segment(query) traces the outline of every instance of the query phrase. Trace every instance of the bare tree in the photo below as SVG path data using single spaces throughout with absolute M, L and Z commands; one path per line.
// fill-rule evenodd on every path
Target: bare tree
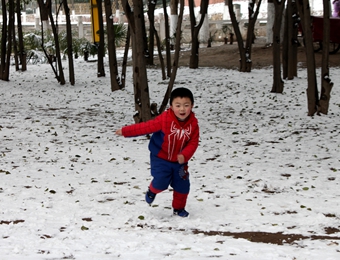
M 275 12 L 275 17 L 273 31 L 273 84 L 271 92 L 276 93 L 282 93 L 284 88 L 284 83 L 281 76 L 281 57 L 280 59 L 281 53 L 281 35 L 282 15 L 284 10 L 285 4 L 285 0 L 274 0 Z
M 161 44 L 158 33 L 155 27 L 155 24 L 154 13 L 157 0 L 149 0 L 148 8 L 149 24 L 150 28 L 149 29 L 149 47 L 148 52 L 149 50 L 149 56 L 147 60 L 147 61 L 149 65 L 153 65 L 154 64 L 153 60 L 154 46 L 154 39 L 156 39 L 157 48 L 159 57 L 160 65 L 161 63 L 162 79 L 165 80 L 166 78 L 165 69 L 163 55 L 162 56 Z
M 159 114 L 163 112 L 165 109 L 171 94 L 174 84 L 177 73 L 180 50 L 181 41 L 180 37 L 176 37 L 175 52 L 174 59 L 171 76 L 170 79 L 167 90 L 165 94 L 161 105 L 159 110 Z M 177 25 L 176 34 L 179 35 L 181 34 L 181 30 L 184 10 L 184 0 L 180 0 L 180 14 L 178 17 L 178 21 Z
M 147 61 L 148 65 L 153 65 L 154 63 L 153 52 L 154 54 L 154 42 L 156 30 L 154 25 L 155 19 L 154 13 L 157 0 L 148 0 L 148 12 L 147 12 L 149 20 L 149 32 L 148 51 L 149 55 Z
M 42 47 L 49 62 L 53 70 L 58 81 L 61 85 L 65 85 L 65 80 L 63 70 L 60 49 L 57 28 L 54 22 L 54 20 L 52 12 L 52 4 L 51 0 L 38 0 L 38 1 L 40 12 L 41 21 L 46 21 L 49 19 L 50 21 L 53 33 L 55 46 L 55 53 L 57 65 L 59 68 L 59 74 L 57 70 L 53 65 L 53 61 L 51 55 L 47 53 L 46 48 L 45 50 L 44 42 L 42 42 Z M 42 40 L 44 37 L 44 32 L 43 23 L 41 24 L 42 30 Z
M 201 4 L 200 9 L 201 17 L 199 22 L 197 25 L 194 9 L 194 0 L 188 0 L 189 2 L 190 27 L 191 31 L 191 41 L 192 39 L 191 53 L 189 65 L 189 68 L 193 68 L 194 69 L 198 68 L 199 60 L 199 44 L 198 35 L 204 21 L 205 16 L 207 13 L 208 6 L 209 4 L 209 0 L 201 0 Z
M 165 37 L 166 55 L 167 72 L 167 76 L 170 77 L 171 73 L 171 65 L 170 40 L 170 39 L 169 20 L 166 5 L 166 0 L 162 0 L 163 6 L 164 17 L 165 23 Z
M 116 52 L 115 37 L 113 21 L 113 16 L 112 11 L 111 0 L 104 0 L 106 17 L 107 33 L 108 45 L 109 65 L 110 71 L 111 87 L 111 91 L 113 91 L 117 90 L 121 88 L 121 83 L 118 72 L 118 68 Z
M 16 1 L 17 20 L 18 39 L 19 43 L 18 45 L 19 49 L 18 56 L 19 54 L 19 62 L 21 65 L 21 69 L 22 71 L 26 71 L 27 70 L 26 57 L 26 52 L 24 48 L 23 35 L 21 17 L 21 5 L 19 0 Z
M 13 47 L 11 51 L 14 54 L 15 68 L 17 72 L 19 69 L 19 65 L 18 48 L 18 44 L 16 34 L 16 29 L 14 24 L 13 22 L 13 27 L 11 24 L 12 34 L 12 43 Z M 16 10 L 16 4 L 12 3 L 13 15 L 14 18 L 15 16 Z
M 6 1 L 2 0 L 3 19 L 2 31 L 1 48 L 1 62 L 0 67 L 1 69 L 0 74 L 0 78 L 3 80 L 8 81 L 9 79 L 10 63 L 10 59 L 12 47 L 12 36 L 14 25 L 14 4 L 11 0 L 8 5 L 8 13 L 9 17 L 7 17 L 7 12 Z M 9 18 L 8 21 L 8 27 L 7 24 L 7 18 Z
M 99 28 L 99 32 L 97 32 L 95 33 L 99 33 L 99 39 L 98 52 L 97 57 L 98 55 L 97 68 L 97 76 L 100 77 L 105 77 L 104 60 L 104 50 L 105 46 L 104 41 L 104 34 L 103 15 L 102 4 L 102 0 L 97 0 L 98 16 Z
M 329 66 L 328 68 L 329 60 L 329 48 L 330 34 L 330 30 L 323 30 L 323 44 L 322 55 L 321 84 L 321 88 L 320 99 L 318 109 L 318 113 L 328 114 L 329 103 L 331 95 L 330 95 L 333 85 L 333 83 L 330 78 L 329 73 Z M 323 0 L 324 17 L 323 18 L 323 28 L 330 28 L 330 8 L 328 0 Z
M 126 71 L 127 63 L 128 54 L 130 46 L 130 26 L 128 26 L 127 34 L 126 37 L 124 53 L 123 58 L 122 64 L 121 81 L 121 88 L 125 88 Z
M 251 55 L 252 45 L 254 38 L 254 30 L 261 3 L 262 0 L 258 0 L 257 6 L 255 12 L 254 11 L 255 5 L 255 1 L 249 1 L 249 9 L 248 7 L 249 14 L 248 19 L 247 38 L 245 42 L 245 47 L 244 45 L 243 38 L 240 31 L 239 25 L 239 21 L 237 21 L 235 13 L 233 9 L 233 0 L 228 0 L 228 7 L 233 27 L 236 37 L 240 54 L 240 72 L 250 72 L 252 65 Z
M 298 27 L 300 20 L 297 10 L 297 8 L 295 0 L 288 0 L 286 12 L 286 16 L 285 20 L 286 20 L 284 33 L 283 44 L 282 56 L 283 64 L 283 78 L 286 78 L 290 80 L 297 76 L 297 55 L 298 41 L 297 37 L 298 31 Z
M 132 62 L 133 70 L 134 94 L 135 100 L 135 109 L 137 110 L 137 114 L 133 117 L 136 123 L 141 122 L 145 122 L 152 118 L 150 104 L 149 89 L 148 85 L 147 76 L 146 63 L 145 59 L 144 52 L 146 46 L 144 41 L 145 37 L 145 30 L 143 30 L 144 17 L 143 10 L 143 6 L 142 2 L 137 0 L 133 0 L 133 12 L 128 0 L 122 0 L 122 4 L 129 24 L 132 42 L 132 52 L 133 58 Z
M 170 13 L 171 11 L 170 20 L 170 38 L 172 39 L 172 46 L 174 42 L 173 41 L 175 39 L 176 31 L 178 20 L 178 8 L 179 0 L 170 0 Z
M 75 83 L 75 74 L 74 69 L 73 54 L 72 37 L 72 33 L 70 17 L 70 11 L 67 0 L 62 0 L 61 2 L 63 5 L 65 12 L 66 20 L 67 40 L 67 51 L 68 55 L 69 73 L 69 78 L 71 85 L 74 85 Z
M 6 54 L 7 54 L 6 50 L 7 36 L 8 38 L 7 31 L 8 33 L 7 26 L 7 12 L 5 11 L 3 11 L 2 16 L 3 17 L 2 24 L 2 28 L 1 33 L 2 31 L 1 44 L 1 48 L 0 67 L 0 79 L 9 81 L 9 75 L 6 75 L 5 70 L 10 65 L 6 63 Z M 6 10 L 6 0 L 1 0 L 2 10 Z
M 307 65 L 307 93 L 308 115 L 313 116 L 317 112 L 317 108 L 319 103 L 318 94 L 317 83 L 316 79 L 315 60 L 313 44 L 313 40 L 311 26 L 310 6 L 308 0 L 298 0 L 298 9 L 301 17 L 305 40 L 305 46 Z

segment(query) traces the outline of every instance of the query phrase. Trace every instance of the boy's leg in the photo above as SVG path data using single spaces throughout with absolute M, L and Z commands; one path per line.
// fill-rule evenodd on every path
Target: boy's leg
M 173 179 L 171 185 L 174 189 L 172 207 L 173 205 L 174 210 L 181 210 L 185 209 L 186 204 L 188 195 L 190 190 L 190 183 L 189 176 L 188 172 L 187 175 L 183 176 L 182 172 L 179 171 L 183 170 L 180 168 L 184 166 L 182 165 L 175 165 L 177 166 L 173 168 Z
M 173 198 L 172 207 L 175 209 L 180 210 L 185 208 L 187 200 L 188 194 L 188 193 L 186 194 L 180 193 L 174 190 L 173 194 Z
M 171 167 L 169 167 L 169 162 L 167 162 L 153 155 L 150 155 L 151 169 L 151 175 L 153 176 L 153 180 L 151 182 L 148 190 L 146 194 L 145 199 L 148 204 L 150 204 L 154 201 L 156 194 L 157 194 L 168 188 L 172 178 Z

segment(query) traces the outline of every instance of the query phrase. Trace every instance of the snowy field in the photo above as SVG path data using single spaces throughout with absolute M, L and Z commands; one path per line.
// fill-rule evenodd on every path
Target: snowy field
M 124 125 L 133 123 L 134 106 L 131 68 L 128 69 L 126 90 L 111 92 L 108 66 L 105 78 L 96 78 L 96 63 L 87 63 L 79 58 L 76 62 L 76 85 L 59 86 L 49 65 L 30 65 L 27 72 L 15 72 L 12 66 L 10 82 L 1 82 L 0 125 L 0 260 L 43 259 L 141 259 L 176 259 L 195 260 L 199 259 L 264 260 L 268 259 L 327 260 L 340 258 L 340 164 L 339 160 L 340 142 L 340 93 L 337 84 L 333 88 L 329 115 L 307 117 L 306 70 L 299 70 L 298 77 L 291 81 L 285 81 L 285 94 L 272 94 L 272 69 L 254 70 L 250 73 L 215 68 L 179 69 L 175 87 L 184 86 L 192 90 L 196 98 L 194 110 L 199 121 L 201 132 L 200 145 L 190 164 L 191 191 L 186 209 L 191 213 L 187 219 L 172 216 L 171 201 L 171 190 L 159 194 L 151 208 L 144 202 L 144 195 L 150 180 L 148 142 L 147 137 L 127 138 L 115 136 L 114 131 Z M 162 81 L 160 71 L 148 70 L 151 101 L 160 104 L 167 87 L 167 81 Z M 278 243 L 255 242 L 258 231 L 270 235 L 277 234 L 287 238 Z M 339 68 L 331 68 L 331 78 L 335 83 L 340 81 Z M 255 235 L 254 239 L 236 237 L 243 232 Z M 293 235 L 301 236 L 292 242 Z

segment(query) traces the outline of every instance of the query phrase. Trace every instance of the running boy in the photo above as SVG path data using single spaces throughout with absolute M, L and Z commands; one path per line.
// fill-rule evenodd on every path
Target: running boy
M 170 95 L 170 108 L 152 120 L 132 125 L 126 126 L 116 131 L 116 135 L 122 135 L 125 137 L 131 137 L 149 134 L 153 133 L 149 143 L 151 167 L 151 174 L 153 177 L 145 197 L 146 202 L 151 205 L 157 194 L 167 189 L 169 185 L 173 188 L 173 202 L 172 200 L 173 214 L 182 217 L 187 217 L 189 214 L 185 209 L 188 194 L 189 194 L 190 185 L 188 169 L 188 162 L 198 147 L 199 139 L 199 128 L 197 119 L 192 111 L 194 100 L 192 92 L 186 88 L 175 88 Z

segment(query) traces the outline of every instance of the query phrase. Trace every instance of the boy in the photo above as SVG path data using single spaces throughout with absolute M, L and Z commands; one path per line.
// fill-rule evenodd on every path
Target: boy
M 167 189 L 169 185 L 173 188 L 173 199 L 172 204 L 174 216 L 187 217 L 189 214 L 185 209 L 188 194 L 190 187 L 188 168 L 188 162 L 198 147 L 199 139 L 199 128 L 197 119 L 192 111 L 194 100 L 192 92 L 186 88 L 175 88 L 170 95 L 170 108 L 152 120 L 132 125 L 126 126 L 116 131 L 116 135 L 122 135 L 125 137 L 130 137 L 144 135 L 153 133 L 149 143 L 151 170 L 151 174 L 153 177 L 145 197 L 146 202 L 151 205 L 157 194 Z

